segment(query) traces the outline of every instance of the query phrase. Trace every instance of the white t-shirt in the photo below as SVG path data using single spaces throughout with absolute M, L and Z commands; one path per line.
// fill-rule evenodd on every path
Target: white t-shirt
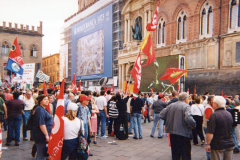
M 66 117 L 62 117 L 62 118 L 64 121 L 64 138 L 65 140 L 77 138 L 78 136 L 78 134 L 80 130 L 80 125 L 81 127 L 81 130 L 84 131 L 83 121 L 76 117 L 75 119 L 71 121 L 72 120 L 70 120 Z M 81 125 L 80 124 L 81 122 Z
M 204 106 L 201 104 L 193 104 L 191 107 L 191 111 L 192 115 L 194 115 L 203 116 L 204 110 Z
M 97 105 L 99 110 L 104 110 L 104 106 L 107 106 L 107 101 L 105 97 L 103 96 L 101 96 L 97 98 L 95 104 L 96 102 L 96 106 Z
M 35 103 L 32 97 L 29 99 L 26 98 L 23 100 L 25 104 L 25 106 L 24 110 L 32 110 L 35 104 Z
M 132 98 L 129 98 L 127 104 L 127 113 L 130 113 L 130 103 Z

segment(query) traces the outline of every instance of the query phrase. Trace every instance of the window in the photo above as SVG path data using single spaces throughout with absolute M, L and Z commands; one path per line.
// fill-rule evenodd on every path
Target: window
M 19 43 L 19 46 L 22 54 L 20 55 L 23 56 L 23 53 L 24 49 L 22 43 Z
M 10 46 L 8 42 L 6 41 L 5 40 L 2 44 L 1 53 L 3 54 L 7 54 L 5 55 L 9 54 L 10 50 Z
M 35 57 L 37 57 L 37 46 L 34 44 L 33 43 L 30 47 L 30 56 Z
M 157 30 L 157 42 L 158 46 L 164 46 L 165 44 L 165 39 L 166 29 L 165 24 L 166 26 L 165 20 L 162 18 L 160 18 L 160 19 Z
M 177 43 L 184 42 L 186 42 L 187 36 L 187 18 L 186 13 L 183 9 L 181 12 L 180 11 L 177 19 Z
M 200 21 L 201 21 L 200 25 L 201 25 L 200 27 L 201 31 L 200 29 L 200 34 L 202 37 L 203 39 L 203 34 L 205 38 L 206 36 L 204 35 L 208 35 L 208 33 L 210 37 L 212 35 L 213 27 L 213 13 L 212 6 L 210 2 L 206 1 L 203 5 L 201 12 L 201 17 Z

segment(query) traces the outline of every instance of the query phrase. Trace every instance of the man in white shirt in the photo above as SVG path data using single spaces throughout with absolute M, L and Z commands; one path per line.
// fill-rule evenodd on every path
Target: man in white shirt
M 107 101 L 108 102 L 111 98 L 113 96 L 110 95 L 111 91 L 109 90 L 108 89 L 107 94 L 105 97 Z
M 102 90 L 100 93 L 101 96 L 96 99 L 96 102 L 95 102 L 100 112 L 100 115 L 99 120 L 97 126 L 97 135 L 99 135 L 99 130 L 100 122 L 101 120 L 101 137 L 104 138 L 105 138 L 105 133 L 106 121 L 106 117 L 109 118 L 108 114 L 107 113 L 107 101 L 105 97 L 104 98 L 105 93 L 106 92 Z
M 23 140 L 27 141 L 28 140 L 27 137 L 27 130 L 25 130 L 25 127 L 30 116 L 31 112 L 31 111 L 33 108 L 35 104 L 35 102 L 33 98 L 32 97 L 32 93 L 31 91 L 27 91 L 26 96 L 27 97 L 23 100 L 25 104 L 24 112 L 22 116 L 23 116 L 23 130 L 22 128 L 23 134 Z M 31 134 L 31 138 L 30 138 L 32 141 L 32 131 Z

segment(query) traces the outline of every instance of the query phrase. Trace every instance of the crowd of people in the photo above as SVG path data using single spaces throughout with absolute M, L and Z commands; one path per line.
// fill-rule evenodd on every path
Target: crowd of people
M 171 145 L 172 159 L 191 159 L 191 143 L 198 146 L 200 138 L 200 145 L 205 145 L 207 159 L 221 159 L 222 156 L 225 159 L 231 159 L 234 153 L 239 153 L 240 135 L 240 129 L 236 122 L 235 124 L 232 117 L 234 109 L 240 110 L 239 96 L 229 97 L 210 95 L 207 93 L 201 96 L 195 95 L 189 95 L 185 92 L 180 93 L 173 91 L 170 93 L 143 93 L 139 92 L 138 97 L 133 97 L 133 94 L 125 95 L 121 93 L 114 93 L 110 91 L 101 90 L 99 93 L 90 91 L 83 91 L 74 93 L 69 90 L 65 90 L 64 99 L 65 116 L 63 117 L 64 123 L 64 138 L 62 152 L 62 159 L 69 157 L 70 160 L 77 159 L 78 141 L 79 133 L 82 133 L 90 146 L 90 143 L 97 144 L 97 136 L 101 139 L 105 139 L 109 136 L 113 136 L 118 140 L 124 140 L 129 139 L 129 134 L 133 134 L 133 139 L 138 140 L 144 138 L 142 132 L 142 125 L 147 122 L 152 124 L 152 129 L 149 131 L 150 137 L 154 138 L 156 128 L 158 128 L 157 138 L 168 137 Z M 10 146 L 12 141 L 15 141 L 15 146 L 19 146 L 20 138 L 20 131 L 22 125 L 22 140 L 28 141 L 26 125 L 31 118 L 33 123 L 30 133 L 30 140 L 35 142 L 32 148 L 32 156 L 38 159 L 47 159 L 46 148 L 53 125 L 53 120 L 56 110 L 59 94 L 59 90 L 48 90 L 49 94 L 46 95 L 38 89 L 24 91 L 20 89 L 14 88 L 12 90 L 2 88 L 0 91 L 0 105 L 1 125 L 3 122 L 3 129 L 7 131 L 7 140 L 5 145 Z M 50 105 L 50 112 L 45 108 Z M 107 134 L 105 132 L 107 125 Z M 89 153 L 90 157 L 93 154 Z

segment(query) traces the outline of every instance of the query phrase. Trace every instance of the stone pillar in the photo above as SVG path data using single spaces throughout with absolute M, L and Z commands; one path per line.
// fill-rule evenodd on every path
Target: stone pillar
M 118 76 L 119 81 L 119 85 L 118 86 L 121 91 L 122 87 L 122 65 L 119 65 L 119 78 Z
M 127 43 L 128 37 L 128 20 L 125 20 L 125 25 L 124 38 L 124 43 Z
M 131 40 L 131 21 L 132 20 L 128 19 L 128 42 L 132 41 Z
M 122 85 L 124 85 L 125 78 L 126 74 L 126 64 L 123 64 L 122 67 Z M 122 87 L 123 89 L 123 86 Z
M 151 9 L 148 13 L 148 23 L 150 23 L 152 19 L 152 13 Z
M 148 11 L 145 11 L 144 18 L 144 26 L 146 27 L 143 27 L 144 32 L 142 33 L 144 33 L 143 37 L 145 37 L 147 32 L 146 28 L 148 20 L 148 19 L 147 15 L 148 17 Z

